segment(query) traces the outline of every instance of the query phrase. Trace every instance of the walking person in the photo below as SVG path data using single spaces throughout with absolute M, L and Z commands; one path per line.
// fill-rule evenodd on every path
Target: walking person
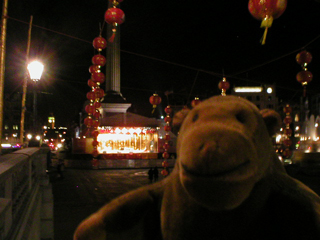
M 148 172 L 148 176 L 150 183 L 152 183 L 154 175 L 153 169 L 151 167 Z
M 154 167 L 153 172 L 154 176 L 154 180 L 155 182 L 158 181 L 159 173 L 158 168 L 156 167 Z

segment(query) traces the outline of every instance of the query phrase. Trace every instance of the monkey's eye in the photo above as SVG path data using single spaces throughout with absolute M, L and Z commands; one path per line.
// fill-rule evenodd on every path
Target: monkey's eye
M 192 122 L 196 122 L 198 120 L 199 116 L 197 113 L 193 116 L 192 121 Z

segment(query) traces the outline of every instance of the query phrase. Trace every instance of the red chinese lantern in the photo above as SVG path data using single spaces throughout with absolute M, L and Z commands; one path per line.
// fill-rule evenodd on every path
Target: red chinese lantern
M 172 138 L 170 136 L 167 132 L 167 135 L 166 133 L 164 139 L 168 141 Z
M 162 156 L 164 159 L 168 159 L 169 157 L 169 153 L 168 152 L 164 152 L 162 155 Z
M 226 91 L 230 88 L 230 84 L 226 79 L 224 76 L 223 79 L 219 82 L 218 87 L 221 91 L 221 95 L 224 96 L 226 96 Z
M 93 81 L 90 79 L 89 78 L 88 82 L 87 82 L 89 87 L 93 88 L 97 87 L 97 83 Z
M 85 111 L 89 114 L 94 114 L 95 112 L 95 107 L 92 105 L 90 104 L 85 107 Z
M 105 21 L 113 26 L 112 32 L 113 32 L 112 36 L 109 38 L 109 42 L 113 42 L 115 37 L 116 29 L 117 25 L 119 24 L 119 25 L 123 23 L 125 19 L 125 15 L 123 11 L 122 10 L 118 8 L 114 5 L 114 7 L 108 9 L 105 13 Z
M 95 113 L 94 111 L 93 116 L 97 119 L 99 119 L 101 114 L 100 115 L 100 111 L 99 110 L 95 110 Z
M 288 136 L 289 138 L 292 134 L 292 130 L 290 128 L 286 128 L 285 130 L 284 128 L 284 134 Z
M 162 165 L 165 169 L 166 168 L 170 165 L 169 164 L 165 159 L 162 163 Z
M 291 124 L 292 122 L 292 117 L 289 115 L 288 115 L 284 118 L 283 122 L 287 125 L 287 124 Z
M 169 149 L 170 145 L 168 142 L 165 142 L 163 146 L 164 149 L 167 150 Z
M 265 28 L 265 29 L 261 42 L 262 45 L 266 44 L 265 43 L 266 37 L 268 29 L 272 26 L 273 20 L 281 16 L 284 12 L 286 8 L 287 4 L 287 0 L 262 0 L 264 1 L 258 0 L 249 0 L 248 7 L 249 11 L 254 18 L 261 21 L 261 28 Z
M 95 88 L 93 92 L 95 93 L 96 98 L 102 98 L 104 95 L 104 90 L 100 88 Z
M 194 107 L 200 103 L 201 103 L 201 101 L 198 97 L 194 97 L 196 98 L 191 101 L 191 106 Z
M 84 119 L 84 124 L 89 127 L 91 127 L 93 124 L 93 119 L 90 117 L 88 117 Z
M 106 59 L 103 55 L 99 54 L 97 54 L 93 56 L 92 59 L 92 63 L 95 65 L 104 66 L 106 63 Z
M 298 64 L 302 66 L 302 68 L 306 67 L 308 63 L 309 64 L 312 60 L 312 56 L 311 53 L 310 53 L 305 50 L 303 51 L 302 51 L 296 55 L 296 60 Z
M 107 43 L 106 39 L 102 38 L 104 37 L 98 36 L 100 37 L 96 37 L 93 41 L 93 47 L 99 51 L 101 51 L 107 47 Z
M 96 98 L 96 94 L 94 92 L 90 91 L 91 92 L 88 92 L 86 96 L 87 96 L 87 99 L 91 100 L 95 100 Z
M 95 129 L 96 128 L 100 126 L 100 124 L 99 120 L 95 120 L 95 122 L 94 120 L 92 125 Z
M 109 24 L 113 25 L 114 24 L 122 24 L 125 20 L 125 15 L 123 11 L 119 8 L 115 7 L 114 7 L 107 9 L 107 10 L 104 17 L 106 22 Z
M 171 122 L 172 119 L 171 116 L 167 115 L 164 119 L 165 122 Z
M 167 126 L 164 126 L 164 130 L 168 132 L 169 131 L 171 131 L 171 127 L 169 125 L 165 125 Z
M 292 113 L 292 107 L 291 109 L 290 105 L 287 104 L 283 109 L 283 112 L 287 114 L 287 115 Z
M 92 143 L 93 146 L 96 146 L 100 143 L 96 140 L 93 140 Z
M 158 107 L 156 106 L 160 104 L 162 100 L 160 96 L 158 94 L 154 93 L 149 99 L 150 104 L 154 105 L 153 106 L 153 109 L 152 114 L 155 110 L 156 107 Z
M 96 101 L 95 103 L 94 101 L 94 106 L 96 109 L 101 107 L 101 103 Z
M 163 169 L 161 172 L 161 173 L 163 176 L 167 176 L 169 174 L 167 170 L 168 169 Z
M 93 138 L 97 138 L 98 134 L 99 136 L 99 131 L 97 130 L 93 130 L 95 131 L 91 131 L 93 132 L 91 133 L 93 137 Z
M 103 83 L 105 81 L 105 77 L 104 73 L 100 72 L 95 72 L 91 74 L 91 79 L 95 82 Z
M 297 81 L 301 83 L 303 86 L 308 84 L 308 83 L 312 81 L 313 77 L 313 74 L 309 71 L 300 71 L 296 76 Z
M 91 74 L 102 71 L 100 69 L 100 65 L 91 65 L 89 68 L 89 71 Z
M 165 111 L 167 114 L 171 114 L 172 112 L 172 108 L 169 106 L 168 105 L 165 109 Z

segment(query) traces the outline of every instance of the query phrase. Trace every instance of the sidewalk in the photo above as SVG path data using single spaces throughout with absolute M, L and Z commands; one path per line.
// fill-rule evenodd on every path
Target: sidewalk
M 114 169 L 110 170 L 98 170 L 74 169 L 66 168 L 63 172 L 63 178 L 58 178 L 57 173 L 55 169 L 51 169 L 48 174 L 49 174 L 52 185 L 54 200 L 54 228 L 55 240 L 71 240 L 75 229 L 81 221 L 97 210 L 105 204 L 116 197 L 136 188 L 149 184 L 148 173 L 147 175 L 148 169 L 125 169 L 118 170 Z M 164 177 L 159 173 L 159 181 Z

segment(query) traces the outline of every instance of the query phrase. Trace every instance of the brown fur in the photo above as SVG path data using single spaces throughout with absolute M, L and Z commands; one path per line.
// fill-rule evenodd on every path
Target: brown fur
M 159 239 L 172 240 L 217 239 L 248 239 L 252 240 L 261 239 L 320 239 L 320 199 L 315 193 L 302 183 L 288 176 L 279 161 L 275 153 L 270 140 L 270 134 L 274 133 L 280 121 L 279 115 L 275 112 L 270 110 L 265 110 L 260 113 L 256 106 L 244 99 L 230 96 L 225 97 L 217 96 L 204 101 L 191 110 L 184 110 L 176 115 L 173 122 L 180 129 L 177 146 L 177 161 L 173 171 L 167 178 L 160 182 L 134 191 L 117 198 L 81 223 L 75 233 L 74 240 L 107 239 Z

